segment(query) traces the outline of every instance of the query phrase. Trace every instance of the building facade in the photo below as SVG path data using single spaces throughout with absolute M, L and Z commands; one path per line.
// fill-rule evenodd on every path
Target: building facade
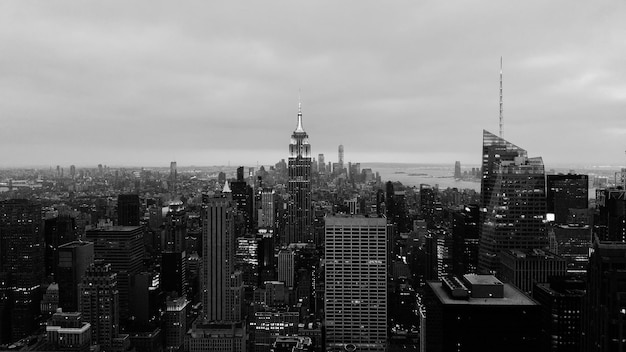
M 304 130 L 302 124 L 302 112 L 299 106 L 297 128 L 292 134 L 289 148 L 288 171 L 288 181 L 287 190 L 289 197 L 287 205 L 287 215 L 285 244 L 293 243 L 312 242 L 312 234 L 313 212 L 311 200 L 312 187 L 311 182 L 311 147 L 308 140 L 308 135 Z
M 328 351 L 342 351 L 346 348 L 356 347 L 358 351 L 385 351 L 387 342 L 387 243 L 386 239 L 387 223 L 386 218 L 346 217 L 327 217 L 325 234 L 326 240 L 325 254 L 326 262 L 325 300 L 326 326 L 326 347 Z
M 526 151 L 487 131 L 483 131 L 483 178 L 481 184 L 481 222 L 479 246 L 479 267 L 482 271 L 494 274 L 498 271 L 501 252 L 510 249 L 524 249 L 547 248 L 548 242 L 545 225 L 546 211 L 546 195 L 545 172 L 542 158 L 528 158 Z

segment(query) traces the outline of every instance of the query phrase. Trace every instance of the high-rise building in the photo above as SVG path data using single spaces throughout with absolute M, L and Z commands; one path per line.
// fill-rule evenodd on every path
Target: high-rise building
M 81 281 L 83 276 L 94 259 L 94 247 L 92 242 L 74 241 L 69 243 L 59 246 L 58 251 L 57 276 L 57 281 L 59 285 L 59 305 L 64 311 L 73 312 L 78 310 L 78 302 L 79 298 L 78 291 L 78 285 Z
M 24 199 L 12 199 L 0 202 L 0 273 L 5 272 L 3 283 L 9 296 L 4 312 L 8 321 L 8 331 L 0 332 L 6 342 L 16 341 L 27 336 L 37 327 L 36 318 L 39 312 L 40 288 L 44 275 L 44 242 L 41 230 L 41 205 Z M 4 329 L 6 325 L 2 324 Z
M 79 309 L 85 321 L 91 324 L 91 329 L 92 335 L 91 339 L 94 344 L 100 344 L 105 351 L 112 349 L 113 341 L 119 335 L 119 294 L 117 282 L 117 274 L 113 272 L 111 264 L 106 263 L 101 260 L 97 260 L 91 264 L 78 287 L 80 292 L 79 305 Z
M 312 242 L 312 229 L 313 213 L 311 199 L 311 147 L 308 140 L 308 135 L 304 130 L 302 124 L 302 112 L 299 105 L 298 116 L 298 122 L 296 130 L 292 133 L 289 149 L 288 174 L 288 185 L 287 190 L 289 195 L 289 199 L 287 205 L 287 221 L 286 226 L 287 230 L 285 242 L 290 243 Z
M 275 191 L 271 188 L 263 188 L 260 193 L 260 207 L 258 217 L 258 228 L 270 229 L 274 229 L 275 225 Z
M 458 179 L 462 178 L 461 164 L 460 161 L 456 161 L 455 164 L 455 169 L 454 176 L 457 180 Z
M 242 218 L 242 221 L 236 221 L 235 227 L 237 235 L 240 236 L 244 235 L 248 233 L 253 233 L 254 227 L 254 204 L 253 189 L 244 178 L 244 167 L 242 166 L 237 169 L 237 177 L 236 181 L 230 183 L 230 187 L 232 191 L 232 197 L 237 210 Z
M 574 277 L 557 277 L 551 279 L 546 283 L 540 283 L 535 285 L 532 296 L 541 306 L 541 342 L 546 351 L 557 352 L 580 352 L 580 342 L 582 330 L 581 326 L 582 311 L 585 294 L 585 281 Z
M 326 173 L 326 167 L 324 154 L 319 154 L 318 157 L 318 171 L 321 175 L 322 174 Z
M 600 189 L 596 190 L 596 202 L 598 210 L 594 220 L 594 226 L 593 233 L 601 241 L 615 241 L 626 242 L 626 190 L 618 188 L 608 188 L 606 189 Z
M 386 236 L 387 222 L 384 217 L 375 218 L 358 217 L 327 217 L 325 222 L 326 226 L 325 236 L 326 240 L 325 254 L 326 262 L 325 300 L 326 323 L 326 351 L 344 351 L 355 347 L 359 351 L 385 351 L 387 342 L 387 240 Z
M 571 210 L 588 210 L 588 175 L 576 174 L 559 174 L 557 175 L 547 175 L 547 210 L 548 214 L 554 214 L 554 221 L 558 224 L 587 223 L 580 219 L 576 219 L 576 213 Z
M 106 263 L 111 264 L 111 270 L 117 274 L 117 281 L 119 290 L 120 312 L 120 316 L 123 321 L 130 316 L 130 292 L 132 289 L 131 285 L 135 275 L 142 271 L 144 255 L 144 247 L 143 240 L 144 230 L 142 226 L 109 226 L 87 231 L 86 236 L 87 240 L 94 243 L 94 253 L 95 259 L 102 259 Z
M 587 289 L 585 301 L 583 308 L 583 329 L 581 350 L 590 352 L 603 351 L 623 351 L 626 346 L 626 309 L 626 243 L 622 242 L 602 241 L 596 237 L 594 241 L 587 272 Z
M 344 147 L 343 145 L 339 145 L 338 148 L 338 164 L 337 162 L 338 168 L 338 173 L 340 173 L 343 171 L 344 167 Z
M 481 270 L 493 273 L 497 272 L 499 264 L 500 252 L 509 249 L 523 249 L 546 248 L 548 244 L 548 238 L 545 227 L 546 209 L 546 202 L 545 173 L 542 158 L 528 158 L 526 151 L 487 131 L 483 131 L 483 178 L 481 184 L 481 206 L 482 214 L 479 247 L 479 266 Z
M 501 282 L 492 275 L 483 275 L 467 274 L 461 277 L 447 277 L 439 281 L 428 281 L 422 302 L 424 308 L 420 310 L 421 350 L 431 352 L 448 351 L 539 351 L 539 321 L 540 305 L 512 286 Z
M 289 249 L 285 249 L 278 252 L 278 281 L 284 282 L 286 287 L 290 288 L 290 289 L 294 287 L 295 273 L 295 253 Z
M 564 258 L 551 252 L 538 249 L 532 250 L 508 250 L 500 252 L 501 265 L 498 274 L 498 278 L 503 281 L 514 285 L 524 292 L 530 294 L 535 283 L 547 283 L 550 277 L 566 276 L 567 263 Z
M 177 174 L 178 176 L 177 169 L 177 163 L 173 160 L 170 164 L 169 186 L 170 192 L 172 194 L 176 192 L 177 188 Z
M 60 245 L 76 240 L 76 220 L 68 214 L 61 214 L 55 217 L 46 219 L 44 222 L 45 255 L 46 276 L 57 275 L 57 270 L 56 266 L 58 257 L 58 249 Z
M 186 250 L 187 222 L 187 211 L 182 201 L 171 201 L 168 207 L 168 212 L 166 213 L 165 226 L 165 233 L 162 246 L 163 251 L 181 253 Z
M 176 292 L 178 296 L 185 297 L 188 289 L 187 276 L 187 258 L 185 252 L 174 252 L 164 251 L 161 255 L 161 287 L 164 293 Z
M 120 194 L 118 197 L 117 211 L 118 219 L 118 226 L 140 226 L 140 200 L 138 194 Z
M 184 343 L 185 334 L 187 331 L 187 316 L 189 304 L 185 297 L 180 297 L 178 298 L 168 299 L 166 302 L 166 310 L 164 315 L 165 344 L 167 352 L 178 352 L 182 350 Z
M 203 196 L 202 220 L 203 238 L 202 242 L 203 248 L 202 268 L 201 273 L 203 313 L 204 320 L 212 322 L 232 322 L 241 320 L 241 304 L 243 288 L 241 273 L 235 270 L 235 263 L 234 256 L 235 252 L 234 205 L 227 181 L 223 192 L 213 197 Z
M 456 275 L 462 275 L 472 273 L 477 273 L 478 267 L 479 231 L 479 209 L 477 205 L 467 205 L 452 213 L 453 260 L 453 273 Z

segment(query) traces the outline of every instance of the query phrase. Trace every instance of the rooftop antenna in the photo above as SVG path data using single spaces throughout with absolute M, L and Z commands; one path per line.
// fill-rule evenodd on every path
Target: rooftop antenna
M 502 71 L 503 64 L 503 60 L 501 55 L 500 76 L 500 94 L 499 99 L 500 97 L 499 104 L 499 137 L 503 139 L 503 69 Z

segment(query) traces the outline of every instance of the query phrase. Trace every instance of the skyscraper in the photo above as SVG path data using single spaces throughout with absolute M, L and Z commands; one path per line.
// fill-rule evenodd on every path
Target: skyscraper
M 547 247 L 548 243 L 544 221 L 546 213 L 546 192 L 544 164 L 541 158 L 528 158 L 526 151 L 487 131 L 483 131 L 483 176 L 481 184 L 481 222 L 479 248 L 479 268 L 484 271 L 495 273 L 498 269 L 500 252 L 509 249 L 531 249 Z
M 213 197 L 204 196 L 202 213 L 203 229 L 203 253 L 201 273 L 203 313 L 204 319 L 211 322 L 232 322 L 241 320 L 241 304 L 243 284 L 240 272 L 236 272 L 234 257 L 235 251 L 234 206 L 227 182 L 222 193 Z
M 124 320 L 129 317 L 131 312 L 130 298 L 131 284 L 134 276 L 142 271 L 144 254 L 143 235 L 144 231 L 142 226 L 113 226 L 109 227 L 104 227 L 92 230 L 86 232 L 86 239 L 94 243 L 94 253 L 95 259 L 102 259 L 106 263 L 111 264 L 111 270 L 117 274 L 117 279 L 119 291 L 120 305 L 120 317 Z
M 288 190 L 289 198 L 287 206 L 287 231 L 285 243 L 312 242 L 312 213 L 311 194 L 312 190 L 311 185 L 311 147 L 308 140 L 308 135 L 304 130 L 302 124 L 302 116 L 301 105 L 299 105 L 298 116 L 298 122 L 296 130 L 292 133 L 289 149 L 288 174 Z
M 588 209 L 588 175 L 576 174 L 561 174 L 557 175 L 547 175 L 547 212 L 553 214 L 555 223 L 560 224 L 577 223 L 581 223 L 573 210 L 582 210 L 584 211 Z
M 587 272 L 587 292 L 583 306 L 583 320 L 582 351 L 623 351 L 626 344 L 624 337 L 626 333 L 626 243 L 621 242 L 603 241 L 596 237 L 593 246 Z
M 43 237 L 40 231 L 41 225 L 41 205 L 25 199 L 13 199 L 0 202 L 0 273 L 6 273 L 4 280 L 0 279 L 2 286 L 8 289 L 10 310 L 3 311 L 8 315 L 10 331 L 0 332 L 0 337 L 4 336 L 9 342 L 16 341 L 29 335 L 36 326 L 36 318 L 39 312 L 38 295 L 44 274 L 44 244 Z
M 59 246 L 58 251 L 57 276 L 57 281 L 59 285 L 59 306 L 65 311 L 74 312 L 78 310 L 78 285 L 81 281 L 83 276 L 94 259 L 94 247 L 92 242 L 75 241 Z
M 105 351 L 109 350 L 113 343 L 113 339 L 117 337 L 119 332 L 119 293 L 117 283 L 117 274 L 113 272 L 111 265 L 101 260 L 97 260 L 91 264 L 78 287 L 80 292 L 79 309 L 85 321 L 91 324 L 92 342 L 101 345 Z
M 344 168 L 344 147 L 343 145 L 339 145 L 338 148 L 338 165 L 339 173 L 341 173 Z
M 281 250 L 278 254 L 278 281 L 284 282 L 286 287 L 290 288 L 290 289 L 294 287 L 295 271 L 295 253 L 289 249 Z
M 385 217 L 373 218 L 355 217 L 326 217 L 326 295 L 325 307 L 327 327 L 326 334 L 327 351 L 348 351 L 355 346 L 358 351 L 385 351 L 387 339 L 387 250 L 386 235 L 387 223 Z
M 122 226 L 140 226 L 140 200 L 138 194 L 120 194 L 118 197 L 117 213 L 118 217 L 118 221 L 117 225 Z

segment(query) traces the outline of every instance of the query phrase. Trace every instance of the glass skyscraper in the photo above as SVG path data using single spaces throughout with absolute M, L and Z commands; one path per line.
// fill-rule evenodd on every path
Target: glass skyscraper
M 484 272 L 495 273 L 499 270 L 500 252 L 509 249 L 524 249 L 545 248 L 548 244 L 545 226 L 546 206 L 546 194 L 545 171 L 541 157 L 528 158 L 525 150 L 487 131 L 483 131 L 483 152 L 481 194 L 481 223 L 479 247 L 479 269 Z

